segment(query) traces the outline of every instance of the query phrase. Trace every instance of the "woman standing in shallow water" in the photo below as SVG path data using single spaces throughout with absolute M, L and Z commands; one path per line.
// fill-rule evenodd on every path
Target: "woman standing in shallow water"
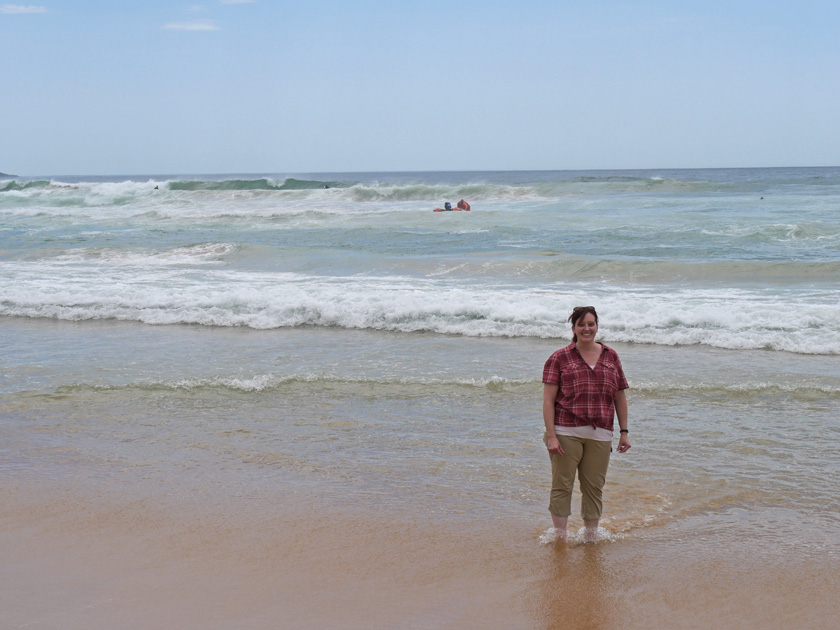
M 620 432 L 618 452 L 624 454 L 630 447 L 628 424 L 628 408 L 624 389 L 629 388 L 617 352 L 594 340 L 598 331 L 598 316 L 593 306 L 574 307 L 568 321 L 572 324 L 573 339 L 571 344 L 553 353 L 545 365 L 543 375 L 544 391 L 543 412 L 546 431 L 544 438 L 552 463 L 552 485 L 549 508 L 558 537 L 565 539 L 568 519 L 571 512 L 571 498 L 576 472 L 579 480 L 582 497 L 581 512 L 588 538 L 595 537 L 602 512 L 602 494 L 612 446 L 614 419 L 617 414 Z

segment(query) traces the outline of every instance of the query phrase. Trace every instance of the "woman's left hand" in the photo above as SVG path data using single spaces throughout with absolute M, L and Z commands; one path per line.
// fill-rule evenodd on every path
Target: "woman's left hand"
M 631 448 L 629 437 L 627 433 L 622 433 L 620 437 L 619 443 L 617 449 L 619 453 L 623 453 L 627 451 Z

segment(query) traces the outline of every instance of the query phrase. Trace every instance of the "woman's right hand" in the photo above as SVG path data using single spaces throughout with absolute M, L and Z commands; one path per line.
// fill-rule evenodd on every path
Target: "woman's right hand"
M 546 441 L 548 452 L 559 455 L 563 455 L 564 451 L 560 445 L 559 441 L 554 432 L 549 433 L 551 434 L 547 434 Z

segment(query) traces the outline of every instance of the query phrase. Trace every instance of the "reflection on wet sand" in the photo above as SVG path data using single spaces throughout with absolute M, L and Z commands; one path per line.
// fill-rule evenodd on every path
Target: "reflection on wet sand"
M 538 582 L 535 626 L 549 630 L 564 628 L 578 628 L 582 630 L 606 630 L 615 626 L 613 615 L 614 591 L 610 575 L 604 568 L 605 543 L 591 543 L 579 544 L 557 541 L 550 544 L 545 557 L 545 577 Z
M 724 627 L 731 630 L 819 628 L 834 629 L 840 612 L 840 576 L 836 569 L 840 550 L 834 541 L 836 536 L 817 537 L 819 530 L 809 530 L 810 542 L 795 538 L 768 540 L 743 534 L 750 529 L 745 522 L 733 525 L 719 515 L 703 515 L 708 525 L 704 530 L 692 518 L 658 530 L 640 531 L 624 539 L 594 543 L 552 543 L 544 546 L 532 605 L 533 626 L 546 629 L 575 628 L 598 630 L 624 629 L 667 630 Z

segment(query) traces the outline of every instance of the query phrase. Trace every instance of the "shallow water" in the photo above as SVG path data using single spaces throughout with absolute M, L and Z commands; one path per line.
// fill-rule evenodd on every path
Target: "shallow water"
M 71 323 L 7 319 L 1 330 L 6 347 L 27 346 L 33 354 L 22 371 L 6 370 L 6 376 L 28 384 L 3 399 L 4 467 L 8 474 L 63 476 L 62 468 L 117 481 L 125 473 L 164 477 L 174 467 L 189 478 L 213 469 L 222 485 L 259 488 L 290 476 L 335 487 L 349 504 L 413 505 L 418 510 L 468 518 L 481 514 L 514 513 L 537 522 L 544 517 L 547 459 L 540 439 L 541 363 L 556 345 L 549 340 L 458 338 L 429 334 L 399 335 L 367 331 L 292 329 L 264 331 L 194 327 L 156 327 L 114 322 Z M 768 366 L 765 351 L 727 351 L 695 346 L 679 348 L 615 344 L 634 386 L 630 391 L 633 450 L 612 456 L 605 527 L 622 534 L 716 509 L 784 507 L 805 518 L 838 511 L 837 483 L 838 430 L 835 417 L 840 390 L 835 357 L 790 355 L 784 365 Z M 51 361 L 38 361 L 48 338 Z

